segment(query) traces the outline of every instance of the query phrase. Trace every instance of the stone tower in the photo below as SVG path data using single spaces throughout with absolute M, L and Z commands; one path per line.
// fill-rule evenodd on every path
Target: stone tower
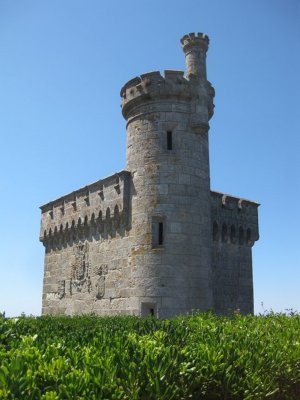
M 210 184 L 208 136 L 209 120 L 213 114 L 214 90 L 206 76 L 206 57 L 209 41 L 207 35 L 191 33 L 180 39 L 186 60 L 186 72 L 166 70 L 163 76 L 158 72 L 147 73 L 128 81 L 121 90 L 122 112 L 126 121 L 127 135 L 127 164 L 125 170 L 87 186 L 41 207 L 42 215 L 41 240 L 46 247 L 43 304 L 43 313 L 61 313 L 74 314 L 86 312 L 94 312 L 101 315 L 116 314 L 155 315 L 162 318 L 198 310 L 214 309 L 218 313 L 227 313 L 239 308 L 244 313 L 253 313 L 253 293 L 251 247 L 258 238 L 257 203 L 211 191 Z
M 133 246 L 137 250 L 132 261 L 137 269 L 136 273 L 138 278 L 147 276 L 147 280 L 138 279 L 138 288 L 150 283 L 153 288 L 144 307 L 156 310 L 158 307 L 162 316 L 184 313 L 194 309 L 207 309 L 212 307 L 211 257 L 210 184 L 208 148 L 208 122 L 213 112 L 213 102 L 214 90 L 206 78 L 205 58 L 208 45 L 208 36 L 200 34 L 183 36 L 182 43 L 186 57 L 187 73 L 186 79 L 181 71 L 165 71 L 164 77 L 158 72 L 147 73 L 128 82 L 121 91 L 123 115 L 127 122 L 127 170 L 131 170 L 133 191 L 132 206 Z

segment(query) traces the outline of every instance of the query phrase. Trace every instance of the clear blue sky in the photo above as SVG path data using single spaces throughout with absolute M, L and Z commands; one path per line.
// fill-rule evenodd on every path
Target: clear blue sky
M 197 31 L 208 33 L 210 40 L 208 56 L 208 78 L 216 89 L 215 114 L 211 122 L 210 139 L 211 189 L 259 201 L 260 240 L 253 249 L 255 301 L 256 312 L 262 311 L 261 301 L 265 308 L 280 311 L 289 308 L 300 310 L 300 185 L 299 181 L 300 163 L 300 0 L 191 0 L 187 2 L 172 0 L 132 1 L 62 0 L 0 0 L 0 123 L 1 145 L 0 172 L 1 180 L 0 271 L 1 275 L 0 310 L 11 316 L 22 313 L 39 315 L 41 306 L 44 247 L 39 243 L 40 205 L 124 168 L 126 135 L 125 124 L 121 116 L 119 92 L 124 83 L 135 76 L 153 70 L 184 69 L 184 57 L 178 40 L 186 33 Z

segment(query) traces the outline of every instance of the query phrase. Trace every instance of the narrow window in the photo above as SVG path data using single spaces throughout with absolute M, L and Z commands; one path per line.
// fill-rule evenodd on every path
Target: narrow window
M 214 241 L 218 241 L 219 237 L 219 234 L 218 225 L 216 221 L 213 224 L 213 239 Z
M 173 146 L 172 139 L 172 131 L 167 131 L 167 150 L 172 150 Z
M 141 316 L 143 317 L 147 317 L 151 316 L 152 317 L 156 317 L 157 315 L 157 307 L 156 303 L 146 303 L 142 302 L 141 305 Z
M 152 240 L 152 248 L 162 248 L 165 243 L 166 226 L 165 224 L 166 220 L 165 216 L 152 216 L 151 226 Z
M 227 225 L 224 223 L 222 227 L 222 240 L 223 242 L 227 242 L 228 237 L 227 230 Z
M 244 231 L 242 227 L 240 227 L 239 230 L 239 244 L 242 245 L 244 244 Z
M 231 232 L 230 236 L 231 240 L 231 243 L 236 243 L 236 230 L 234 225 L 232 225 L 231 228 Z
M 158 245 L 163 245 L 163 222 L 159 222 L 158 231 Z
M 251 231 L 249 227 L 247 230 L 247 244 L 251 244 Z

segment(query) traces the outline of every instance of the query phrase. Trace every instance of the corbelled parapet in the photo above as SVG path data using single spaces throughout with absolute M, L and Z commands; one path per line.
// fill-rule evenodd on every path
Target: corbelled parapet
M 217 192 L 211 191 L 211 218 L 213 226 L 212 228 L 214 241 L 219 241 L 226 243 L 241 245 L 253 246 L 255 241 L 259 240 L 258 221 L 258 210 L 259 204 L 253 201 L 248 200 Z
M 122 113 L 125 119 L 129 122 L 141 112 L 146 112 L 150 110 L 153 112 L 161 110 L 161 106 L 160 101 L 168 100 L 185 101 L 192 103 L 194 100 L 200 103 L 200 107 L 205 107 L 208 111 L 208 120 L 212 117 L 214 108 L 213 101 L 215 93 L 214 89 L 208 81 L 203 82 L 200 89 L 198 84 L 195 84 L 195 79 L 192 75 L 189 79 L 185 79 L 183 71 L 165 70 L 163 77 L 159 71 L 146 73 L 127 82 L 122 88 L 120 93 L 122 100 Z M 199 108 L 190 109 L 191 114 L 198 114 Z M 172 111 L 172 109 L 166 107 L 166 111 Z M 146 106 L 142 110 L 141 106 Z M 149 108 L 150 102 L 152 107 Z
M 48 203 L 40 207 L 42 214 L 40 236 L 40 240 L 46 247 L 68 242 L 85 238 L 92 234 L 98 234 L 105 231 L 109 234 L 112 229 L 116 230 L 122 226 L 125 230 L 130 228 L 130 184 L 131 174 L 127 171 L 122 171 L 113 175 L 93 183 Z
M 180 99 L 189 99 L 196 93 L 194 89 L 184 77 L 184 71 L 169 71 L 168 69 L 163 77 L 159 71 L 157 71 L 146 73 L 127 82 L 122 88 L 120 93 L 122 100 L 122 112 L 125 119 L 130 118 L 132 109 L 135 107 L 152 100 L 156 100 L 163 98 L 176 97 Z
M 193 46 L 197 46 L 201 47 L 205 51 L 207 51 L 209 43 L 209 38 L 206 34 L 198 32 L 199 33 L 191 33 L 184 35 L 181 39 L 181 44 L 183 45 L 184 51 L 186 51 L 190 50 Z

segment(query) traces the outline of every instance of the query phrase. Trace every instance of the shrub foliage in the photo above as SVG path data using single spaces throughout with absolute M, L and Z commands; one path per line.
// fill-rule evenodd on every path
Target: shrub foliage
M 23 317 L 16 319 L 0 318 L 0 399 L 44 399 L 42 400 L 70 399 L 118 399 L 143 400 L 200 399 L 245 400 L 256 399 L 287 400 L 300 399 L 300 316 L 294 313 L 290 315 L 274 314 L 259 316 L 248 316 L 218 317 L 211 314 L 200 314 L 168 320 L 142 319 L 135 317 L 110 317 L 104 318 L 93 316 L 69 317 L 47 316 L 35 318 Z

